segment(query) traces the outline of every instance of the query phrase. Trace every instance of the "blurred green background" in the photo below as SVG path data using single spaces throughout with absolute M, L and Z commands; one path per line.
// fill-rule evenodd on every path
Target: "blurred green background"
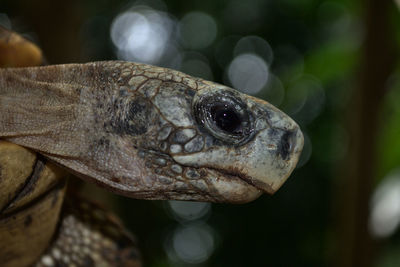
M 177 69 L 189 74 L 229 85 L 239 90 L 267 100 L 293 117 L 300 125 L 305 135 L 305 146 L 299 165 L 285 185 L 273 196 L 263 196 L 251 203 L 243 205 L 232 205 L 133 200 L 114 196 L 98 190 L 86 189 L 115 210 L 138 239 L 146 266 L 396 266 L 400 266 L 400 102 L 400 72 L 398 58 L 400 34 L 399 10 L 395 2 L 387 0 L 346 1 L 342 0 L 171 0 L 115 1 L 97 0 L 43 1 L 0 0 L 0 23 L 34 40 L 44 50 L 48 64 L 118 59 L 142 62 Z

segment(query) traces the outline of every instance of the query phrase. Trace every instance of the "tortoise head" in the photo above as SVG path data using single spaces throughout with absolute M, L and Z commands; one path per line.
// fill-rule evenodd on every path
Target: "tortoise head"
M 192 200 L 239 203 L 250 201 L 258 197 L 262 192 L 273 193 L 283 184 L 297 164 L 303 145 L 303 136 L 297 124 L 289 117 L 269 103 L 241 93 L 225 86 L 191 77 L 179 72 L 140 64 L 123 63 L 122 73 L 128 73 L 127 78 L 120 79 L 123 74 L 113 75 L 118 77 L 113 85 L 108 87 L 114 88 L 113 101 L 106 110 L 111 110 L 108 121 L 102 123 L 113 136 L 106 138 L 113 143 L 112 147 L 119 147 L 120 155 L 136 153 L 127 157 L 136 161 L 128 160 L 124 166 L 140 166 L 140 183 L 127 177 L 117 182 L 126 185 L 133 184 L 122 193 L 135 197 L 146 198 Z M 141 188 L 138 192 L 132 188 Z
M 28 84 L 30 88 L 37 88 L 38 100 L 31 98 L 24 105 L 22 96 L 18 98 L 18 106 L 26 109 L 24 130 L 18 129 L 13 130 L 15 118 L 3 118 L 8 128 L 2 130 L 0 120 L 0 136 L 9 135 L 8 140 L 34 149 L 69 169 L 79 176 L 99 184 L 112 191 L 135 198 L 193 200 L 237 203 L 248 202 L 258 197 L 262 192 L 273 193 L 284 183 L 296 165 L 303 146 L 303 136 L 297 124 L 285 114 L 266 102 L 238 92 L 228 87 L 189 76 L 180 72 L 142 64 L 115 61 L 91 63 L 80 65 L 62 65 L 7 72 L 14 81 L 12 94 L 21 91 Z M 13 109 L 12 102 L 3 108 Z M 43 84 L 44 80 L 46 93 L 44 101 Z M 14 116 L 12 112 L 4 112 L 9 116 Z
M 172 153 L 173 159 L 180 164 L 201 169 L 214 174 L 215 185 L 219 192 L 230 195 L 231 192 L 226 191 L 233 176 L 260 190 L 271 194 L 278 190 L 288 177 L 296 165 L 303 146 L 303 136 L 297 124 L 285 114 L 266 102 L 240 93 L 224 86 L 206 82 L 206 86 L 195 94 L 192 101 L 192 116 L 198 135 L 184 145 L 182 153 Z M 241 195 L 246 192 L 252 191 L 245 186 L 237 188 L 237 195 Z

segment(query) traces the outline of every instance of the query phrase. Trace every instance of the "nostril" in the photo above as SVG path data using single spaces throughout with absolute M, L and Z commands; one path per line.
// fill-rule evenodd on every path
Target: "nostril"
M 283 160 L 285 160 L 289 158 L 291 151 L 292 153 L 293 142 L 293 138 L 294 132 L 290 131 L 285 131 L 283 135 L 282 134 L 281 139 L 279 143 L 277 151 Z

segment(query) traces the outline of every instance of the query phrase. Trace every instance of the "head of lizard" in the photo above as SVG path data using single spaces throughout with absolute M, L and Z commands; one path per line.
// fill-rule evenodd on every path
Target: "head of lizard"
M 177 71 L 136 63 L 111 61 L 82 64 L 59 65 L 43 67 L 0 70 L 0 114 L 7 114 L 0 119 L 0 137 L 35 150 L 85 179 L 90 180 L 110 190 L 130 197 L 148 199 L 171 199 L 239 203 L 248 202 L 258 197 L 262 192 L 273 193 L 284 183 L 296 165 L 303 146 L 303 136 L 297 124 L 285 114 L 266 102 L 241 93 L 225 86 L 192 77 Z

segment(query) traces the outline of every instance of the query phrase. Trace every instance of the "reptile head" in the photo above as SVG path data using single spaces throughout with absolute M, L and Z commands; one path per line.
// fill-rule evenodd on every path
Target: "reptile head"
M 261 192 L 274 193 L 283 184 L 297 164 L 303 145 L 303 136 L 297 124 L 289 117 L 269 103 L 241 93 L 225 86 L 205 81 L 198 81 L 196 90 L 187 86 L 177 86 L 173 83 L 164 83 L 154 98 L 153 103 L 159 111 L 164 125 L 160 129 L 156 139 L 160 141 L 159 146 L 165 148 L 165 152 L 175 165 L 191 170 L 186 175 L 186 183 L 197 185 L 201 180 L 206 187 L 207 196 L 213 197 L 219 200 L 233 202 L 245 202 L 257 198 Z M 182 193 L 183 198 L 193 198 L 190 194 L 186 196 Z
M 284 183 L 296 165 L 303 145 L 303 136 L 297 124 L 286 115 L 268 103 L 221 85 L 195 78 L 173 70 L 135 63 L 110 61 L 84 64 L 63 65 L 24 69 L 4 70 L 4 81 L 14 80 L 12 88 L 5 87 L 6 105 L 0 105 L 0 113 L 7 115 L 0 120 L 0 135 L 12 142 L 34 149 L 83 178 L 101 185 L 107 189 L 133 198 L 192 200 L 237 203 L 248 202 L 258 197 L 262 192 L 273 193 Z M 24 123 L 12 123 L 22 118 Z M 31 93 L 26 97 L 27 87 Z
M 144 198 L 176 199 L 242 203 L 250 201 L 258 197 L 262 192 L 273 193 L 284 183 L 296 165 L 303 146 L 303 136 L 297 124 L 289 117 L 269 103 L 241 93 L 225 86 L 195 78 L 175 71 L 135 64 L 133 72 L 142 74 L 130 76 L 118 85 L 120 95 L 121 88 L 125 88 L 122 102 L 118 96 L 119 102 L 116 109 L 120 116 L 111 120 L 118 123 L 111 128 L 118 130 L 120 135 L 124 136 L 124 147 L 134 146 L 137 150 L 137 158 L 145 170 L 142 175 L 157 194 L 147 195 L 147 190 L 126 194 Z
M 303 136 L 297 124 L 289 117 L 269 103 L 240 93 L 224 86 L 206 82 L 207 86 L 197 91 L 192 101 L 192 117 L 195 121 L 195 128 L 199 134 L 189 142 L 185 144 L 182 153 L 171 153 L 174 160 L 180 164 L 210 171 L 218 174 L 213 181 L 219 192 L 229 194 L 225 191 L 233 176 L 262 191 L 271 194 L 278 190 L 291 173 L 298 161 L 303 145 Z M 237 190 L 238 195 L 252 190 L 244 186 Z

